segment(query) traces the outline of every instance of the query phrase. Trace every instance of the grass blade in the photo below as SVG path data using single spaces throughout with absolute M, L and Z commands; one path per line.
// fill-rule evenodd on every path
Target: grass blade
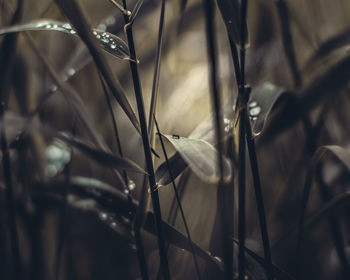
M 246 138 L 251 169 L 254 184 L 254 191 L 255 189 L 257 207 L 259 218 L 262 239 L 263 243 L 265 260 L 267 265 L 265 266 L 267 279 L 273 280 L 273 273 L 272 260 L 268 230 L 266 222 L 265 210 L 262 191 L 259 171 L 254 139 L 252 138 L 252 134 L 251 130 L 250 123 L 247 122 L 246 127 Z
M 151 145 L 150 145 L 148 132 L 145 113 L 142 91 L 139 76 L 138 70 L 137 63 L 130 61 L 130 67 L 134 86 L 134 90 L 137 103 L 139 118 L 141 126 L 141 133 L 147 169 L 149 176 L 149 186 L 151 194 L 152 203 L 155 216 L 154 215 L 155 220 L 157 236 L 159 254 L 163 277 L 166 280 L 170 279 L 170 274 L 167 256 L 165 246 L 165 242 L 163 234 L 161 210 L 160 205 L 158 192 L 156 183 L 152 158 Z M 132 25 L 129 25 L 129 20 L 128 16 L 124 15 L 124 18 L 126 26 L 126 33 L 131 56 L 136 59 L 136 54 L 132 30 Z M 127 9 L 126 2 L 127 1 L 123 0 L 123 5 L 124 9 Z
M 217 76 L 217 66 L 214 24 L 214 4 L 212 0 L 203 0 L 203 4 L 205 13 L 206 39 L 207 43 L 207 51 L 209 62 L 209 86 L 211 94 L 211 99 L 213 110 L 215 113 L 215 129 L 218 148 L 217 159 L 217 165 L 220 173 L 220 180 L 218 186 L 219 192 L 223 192 L 222 188 L 224 187 L 224 174 L 225 174 L 223 153 L 224 149 L 222 141 L 222 120 L 220 114 L 221 103 L 220 86 Z M 221 209 L 219 210 L 222 216 L 223 238 L 224 265 L 225 277 L 227 279 L 231 279 L 233 274 L 233 250 L 232 243 L 230 240 L 230 236 L 232 233 L 228 231 L 228 227 L 226 223 L 232 224 L 233 220 L 224 221 L 226 217 L 231 217 L 230 213 L 226 213 L 226 211 L 231 208 L 226 204 L 227 200 L 223 200 L 220 204 Z M 220 194 L 219 198 L 224 198 Z
M 6 199 L 6 206 L 8 223 L 10 234 L 11 251 L 13 260 L 12 266 L 14 279 L 22 279 L 22 267 L 19 244 L 16 211 L 16 207 L 13 187 L 11 161 L 5 131 L 5 126 L 3 122 L 0 128 L 0 142 L 2 154 L 2 162 L 3 174 L 6 187 L 5 195 Z M 12 80 L 13 70 L 13 66 L 16 52 L 17 40 L 17 34 L 12 34 L 5 37 L 2 43 L 0 50 L 0 103 L 1 101 L 0 110 L 0 120 L 3 121 L 5 110 L 8 104 L 10 85 L 9 81 Z M 11 19 L 12 26 L 21 20 L 23 0 L 18 0 L 16 9 Z
M 302 250 L 302 246 L 304 226 L 307 208 L 313 180 L 313 176 L 316 168 L 321 159 L 323 159 L 329 152 L 333 155 L 350 171 L 350 153 L 346 150 L 338 146 L 323 146 L 317 149 L 313 157 L 306 176 L 303 192 L 299 222 L 297 240 L 297 254 L 296 252 L 297 262 L 299 269 L 302 263 L 302 256 L 301 254 Z
M 77 4 L 75 0 L 56 0 L 56 2 L 63 12 L 71 22 L 75 28 L 78 34 L 87 46 L 99 70 L 103 76 L 113 95 L 116 99 L 134 126 L 139 133 L 140 131 L 140 125 L 126 97 L 126 95 L 121 85 L 118 80 L 114 77 L 110 68 L 104 57 L 100 51 L 97 43 L 97 39 L 93 35 L 89 26 L 81 10 Z
M 157 131 L 161 145 L 163 152 L 167 165 L 169 174 L 171 178 L 174 192 L 176 199 L 181 215 L 185 228 L 188 240 L 190 241 L 191 245 L 191 251 L 193 258 L 198 279 L 201 279 L 201 276 L 197 260 L 195 255 L 191 237 L 189 229 L 186 220 L 179 195 L 177 191 L 177 188 L 175 184 L 175 180 L 172 174 L 169 164 L 169 162 L 167 154 L 162 137 L 162 135 L 160 132 L 158 124 L 156 119 L 154 115 L 153 114 Z
M 0 35 L 19 32 L 28 31 L 57 31 L 72 35 L 77 37 L 77 33 L 73 27 L 68 23 L 58 21 L 41 19 L 40 20 L 36 20 L 23 24 L 16 25 L 3 28 L 0 29 Z M 129 60 L 130 58 L 128 48 L 126 44 L 122 39 L 117 36 L 107 32 L 96 29 L 92 29 L 92 34 L 93 33 L 103 49 L 107 52 L 116 57 L 122 59 Z
M 221 260 L 217 257 L 213 256 L 208 252 L 199 247 L 198 245 L 192 242 L 192 245 L 190 242 L 184 235 L 168 224 L 162 220 L 162 223 L 164 230 L 166 241 L 175 246 L 188 251 L 191 252 L 191 246 L 193 246 L 196 255 L 205 260 L 212 263 L 218 267 L 222 272 L 223 268 L 223 264 Z M 146 220 L 144 227 L 145 230 L 153 234 L 156 234 L 154 220 L 154 213 L 148 212 Z
M 219 155 L 215 148 L 205 141 L 201 140 L 187 138 L 176 135 L 163 135 L 174 147 L 178 151 L 180 155 L 190 168 L 197 176 L 210 183 L 218 183 L 220 180 L 224 182 L 229 182 L 232 178 L 232 169 L 230 161 L 226 157 L 222 156 L 223 166 L 222 165 L 223 170 L 217 170 L 217 159 Z

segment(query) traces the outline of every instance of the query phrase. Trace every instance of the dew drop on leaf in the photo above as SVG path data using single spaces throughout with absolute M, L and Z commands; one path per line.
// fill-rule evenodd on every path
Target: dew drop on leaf
M 252 106 L 249 110 L 249 115 L 252 117 L 257 117 L 261 111 L 261 108 L 257 106 L 253 107 Z
M 128 185 L 128 189 L 131 191 L 135 189 L 136 185 L 134 181 L 133 180 L 129 180 Z

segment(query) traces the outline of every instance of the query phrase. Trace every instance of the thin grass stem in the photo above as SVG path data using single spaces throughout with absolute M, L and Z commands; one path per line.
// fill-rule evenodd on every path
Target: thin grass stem
M 256 197 L 257 207 L 259 218 L 262 239 L 263 243 L 266 266 L 265 265 L 267 279 L 273 280 L 273 274 L 272 259 L 270 247 L 270 243 L 268 233 L 263 197 L 260 178 L 259 170 L 256 152 L 254 139 L 252 137 L 251 127 L 247 117 L 246 120 L 247 120 L 246 127 L 246 138 L 251 169 Z
M 186 233 L 191 245 L 191 250 L 197 275 L 197 278 L 200 280 L 201 278 L 201 274 L 199 268 L 198 262 L 195 254 L 193 245 L 190 233 L 188 226 L 182 206 L 181 201 L 181 199 L 178 193 L 174 177 L 171 170 L 168 157 L 162 137 L 157 121 L 154 114 L 154 120 L 157 132 L 161 145 L 162 149 L 166 162 L 169 174 L 171 179 L 174 192 L 181 216 L 185 227 Z
M 224 192 L 223 188 L 225 187 L 223 181 L 223 159 L 222 155 L 224 150 L 224 146 L 222 140 L 222 122 L 220 114 L 221 105 L 220 86 L 217 76 L 218 69 L 217 65 L 215 41 L 214 20 L 214 4 L 212 0 L 203 0 L 203 2 L 205 13 L 205 18 L 207 45 L 207 50 L 209 61 L 209 85 L 211 93 L 212 106 L 215 113 L 215 130 L 218 146 L 218 156 L 217 161 L 220 174 L 220 181 L 218 185 L 218 199 L 223 201 L 219 202 L 217 207 L 223 207 L 219 211 L 221 215 L 223 240 L 224 265 L 225 275 L 225 279 L 232 279 L 233 273 L 233 245 L 231 241 L 231 236 L 233 234 L 228 231 L 229 228 L 226 223 L 233 223 L 233 220 L 226 221 L 227 218 L 232 216 L 225 212 L 229 209 L 225 202 L 224 195 L 219 194 Z
M 130 67 L 132 75 L 133 82 L 139 117 L 141 128 L 141 132 L 147 169 L 149 176 L 149 183 L 154 213 L 157 237 L 159 254 L 163 277 L 166 280 L 170 279 L 170 274 L 168 262 L 165 245 L 165 240 L 162 228 L 162 221 L 160 204 L 159 200 L 159 196 L 155 179 L 151 149 L 149 140 L 143 99 L 141 86 L 138 71 L 137 63 L 133 61 L 130 61 Z M 131 57 L 135 59 L 136 58 L 136 54 L 132 30 L 132 26 L 130 25 L 126 29 L 126 33 Z M 124 15 L 125 24 L 128 25 L 129 23 L 129 17 L 126 15 Z M 123 0 L 123 5 L 124 9 L 127 9 L 126 2 L 127 1 Z

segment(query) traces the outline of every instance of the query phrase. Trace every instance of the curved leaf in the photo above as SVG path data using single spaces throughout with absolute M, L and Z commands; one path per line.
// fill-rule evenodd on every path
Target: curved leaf
M 316 62 L 318 60 L 340 48 L 347 46 L 350 44 L 350 34 L 349 30 L 346 30 L 332 37 L 322 44 L 312 56 L 307 63 L 306 67 L 305 68 L 310 70 L 310 66 Z
M 248 104 L 248 111 L 251 124 L 253 137 L 258 136 L 262 131 L 264 127 L 266 121 L 272 109 L 276 103 L 282 95 L 287 93 L 285 90 L 270 83 L 264 83 L 264 84 L 256 87 L 252 89 L 251 95 Z
M 76 138 L 69 138 L 61 134 L 57 133 L 55 137 L 59 139 L 76 148 L 94 160 L 98 163 L 106 167 L 115 168 L 138 173 L 147 174 L 147 172 L 135 163 L 129 159 L 121 157 L 99 149 L 93 147 Z
M 328 146 L 323 146 L 317 149 L 317 150 L 313 156 L 312 160 L 307 173 L 304 186 L 303 195 L 301 206 L 301 212 L 299 222 L 297 249 L 298 256 L 300 256 L 301 250 L 301 245 L 302 241 L 304 224 L 311 188 L 313 180 L 313 176 L 315 169 L 321 160 L 328 154 L 332 154 L 346 167 L 349 172 L 350 170 L 350 152 L 342 147 L 334 145 Z
M 91 198 L 98 202 L 102 206 L 110 212 L 117 213 L 121 215 L 130 216 L 130 213 L 134 212 L 138 205 L 137 201 L 131 200 L 127 194 L 108 184 L 97 179 L 79 176 L 72 176 L 69 180 L 68 191 L 72 194 L 76 195 L 83 199 L 84 198 Z M 66 194 L 67 189 L 63 187 L 67 182 L 61 179 L 55 179 L 43 184 L 37 183 L 33 185 L 35 190 L 42 193 L 46 192 L 64 195 Z
M 45 19 L 38 20 L 34 20 L 24 24 L 20 24 L 7 27 L 0 29 L 0 35 L 19 32 L 28 31 L 37 31 L 41 30 L 48 31 L 57 31 L 61 32 L 75 36 L 78 36 L 76 30 L 68 23 L 57 21 Z M 122 39 L 117 36 L 107 32 L 96 29 L 92 29 L 93 33 L 105 51 L 121 59 L 129 60 L 130 58 L 128 46 L 126 44 Z
M 223 263 L 221 259 L 213 255 L 199 247 L 196 243 L 192 242 L 192 245 L 188 238 L 167 223 L 163 221 L 162 224 L 166 240 L 166 241 L 175 246 L 185 250 L 189 252 L 194 248 L 194 253 L 202 259 L 212 263 L 218 267 L 223 272 Z M 144 227 L 145 230 L 153 234 L 156 234 L 154 219 L 154 214 L 148 211 L 146 221 Z
M 270 83 L 264 83 L 264 84 L 257 86 L 252 89 L 250 100 L 248 104 L 251 118 L 250 119 L 252 127 L 253 136 L 258 136 L 262 131 L 271 111 L 278 100 L 289 93 L 278 87 Z M 201 139 L 215 146 L 217 143 L 217 139 L 215 135 L 214 122 L 214 112 L 207 119 L 197 126 L 189 136 L 189 138 Z M 228 103 L 227 105 L 223 107 L 220 113 L 220 117 L 224 120 L 224 126 L 222 134 L 224 141 L 233 134 L 233 122 L 235 111 L 234 107 Z M 175 178 L 182 173 L 183 170 L 187 167 L 187 163 L 182 158 L 178 152 L 168 159 Z M 170 184 L 171 180 L 167 171 L 166 163 L 164 162 L 157 169 L 156 174 L 157 182 L 163 185 Z
M 80 210 L 86 212 L 94 213 L 99 219 L 102 223 L 106 225 L 112 230 L 120 237 L 129 243 L 132 243 L 134 240 L 130 226 L 120 221 L 116 215 L 108 213 L 105 209 L 100 206 L 95 200 L 91 199 L 81 199 L 72 195 L 69 195 L 67 201 L 70 206 Z
M 114 76 L 112 71 L 110 67 L 102 53 L 100 52 L 95 35 L 92 34 L 91 29 L 87 21 L 85 16 L 77 2 L 73 0 L 55 0 L 55 1 L 65 15 L 71 22 L 75 28 L 76 32 L 87 46 L 93 58 L 96 65 L 104 78 L 114 97 L 118 102 L 128 117 L 131 122 L 140 134 L 140 125 L 138 120 L 131 106 L 126 97 L 126 94 L 121 85 L 118 79 Z
M 183 160 L 187 163 L 189 167 L 197 176 L 210 183 L 215 183 L 219 182 L 220 178 L 220 171 L 218 170 L 217 163 L 218 158 L 217 154 L 217 150 L 210 144 L 204 140 L 194 139 L 177 136 L 164 135 L 179 153 Z M 225 181 L 229 181 L 232 176 L 232 169 L 230 161 L 225 156 L 222 163 L 224 163 L 223 178 Z
M 217 144 L 217 138 L 215 134 L 214 125 L 214 118 L 215 116 L 213 112 L 208 118 L 198 125 L 190 135 L 189 138 L 203 140 L 214 146 Z M 232 133 L 234 110 L 233 106 L 230 104 L 225 105 L 220 112 L 220 118 L 224 120 L 224 125 L 222 135 L 224 140 L 233 134 Z M 169 158 L 169 162 L 174 178 L 178 177 L 188 165 L 182 158 L 177 151 L 174 155 Z M 163 162 L 158 168 L 156 172 L 156 179 L 159 184 L 163 185 L 167 185 L 171 183 L 171 179 L 169 175 L 167 167 L 166 162 Z

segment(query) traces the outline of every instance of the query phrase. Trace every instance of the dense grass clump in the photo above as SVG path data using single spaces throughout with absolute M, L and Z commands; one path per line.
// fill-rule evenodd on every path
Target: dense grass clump
M 349 20 L 350 4 L 344 0 L 294 0 L 257 1 L 239 0 L 168 1 L 141 0 L 125 1 L 40 0 L 34 1 L 10 0 L 0 2 L 0 146 L 0 278 L 21 280 L 72 279 L 269 279 L 350 279 L 349 221 L 348 214 L 350 199 L 349 99 L 348 95 L 350 66 L 349 45 L 350 41 Z

